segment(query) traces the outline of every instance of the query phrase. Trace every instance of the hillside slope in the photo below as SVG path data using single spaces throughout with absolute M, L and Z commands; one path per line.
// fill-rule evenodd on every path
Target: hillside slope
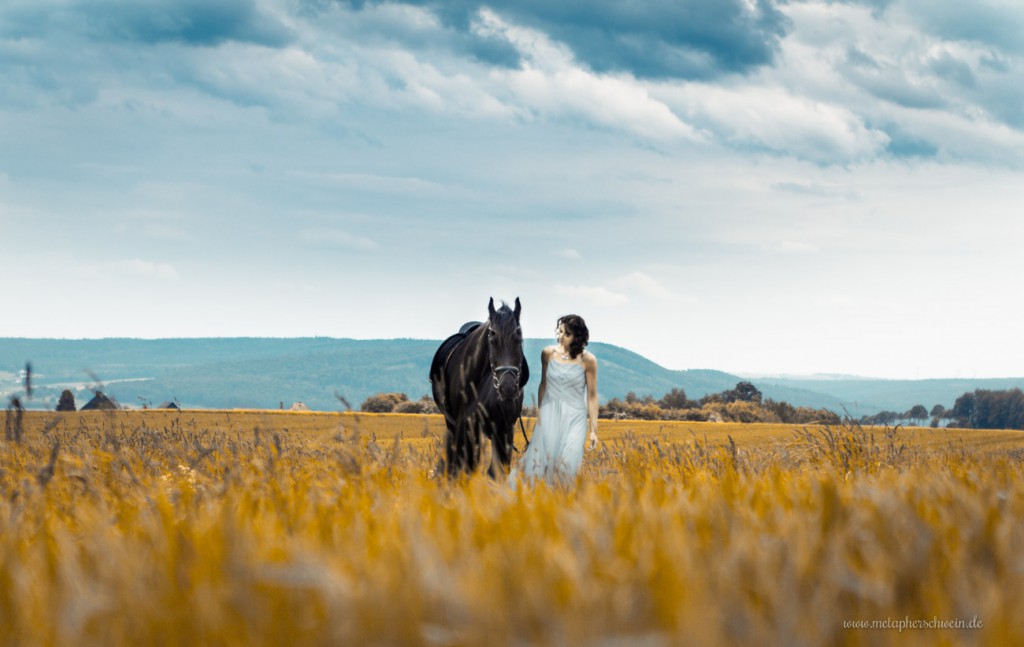
M 71 388 L 80 407 L 99 388 L 128 406 L 155 405 L 170 399 L 190 408 L 276 408 L 300 401 L 314 409 L 333 410 L 344 408 L 339 395 L 356 408 L 367 397 L 377 392 L 402 392 L 414 399 L 430 393 L 427 370 L 440 340 L 391 339 L 387 340 L 361 340 L 326 338 L 290 338 L 122 339 L 76 340 L 0 338 L 0 397 L 23 389 L 19 371 L 31 361 L 35 391 L 29 407 L 53 409 L 62 389 Z M 1010 388 L 1024 385 L 1024 379 L 990 380 L 931 380 L 915 381 L 780 379 L 752 379 L 767 397 L 799 405 L 860 415 L 885 409 L 905 411 L 915 404 L 951 406 L 958 395 L 979 388 Z M 632 393 L 659 397 L 674 388 L 682 388 L 693 399 L 732 388 L 744 378 L 711 369 L 671 370 L 622 347 L 594 342 L 589 348 L 599 359 L 599 396 L 602 401 Z M 529 339 L 524 344 L 532 375 L 525 399 L 533 403 L 540 377 L 539 354 L 549 340 Z

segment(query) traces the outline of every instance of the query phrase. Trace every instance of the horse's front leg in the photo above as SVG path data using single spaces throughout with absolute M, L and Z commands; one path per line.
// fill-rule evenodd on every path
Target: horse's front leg
M 503 433 L 496 430 L 491 435 L 491 444 L 492 448 L 490 465 L 488 471 L 490 477 L 500 482 L 506 482 L 511 462 L 513 446 L 511 433 Z

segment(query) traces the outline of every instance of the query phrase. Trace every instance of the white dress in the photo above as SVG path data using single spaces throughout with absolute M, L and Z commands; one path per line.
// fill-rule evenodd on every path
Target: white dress
M 561 363 L 552 359 L 548 361 L 545 391 L 539 412 L 539 420 L 527 449 L 518 464 L 518 469 L 524 480 L 531 481 L 542 478 L 550 484 L 568 485 L 573 482 L 582 462 L 587 429 L 586 375 L 584 367 L 577 363 Z M 510 484 L 514 486 L 518 476 L 515 468 L 510 475 Z

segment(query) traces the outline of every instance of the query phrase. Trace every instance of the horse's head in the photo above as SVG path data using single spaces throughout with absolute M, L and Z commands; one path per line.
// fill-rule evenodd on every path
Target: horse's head
M 503 303 L 500 309 L 495 310 L 493 297 L 489 303 L 489 317 L 487 325 L 487 343 L 493 380 L 499 399 L 511 402 L 520 392 L 521 368 L 523 364 L 523 338 L 520 322 L 521 305 L 517 296 L 513 310 Z

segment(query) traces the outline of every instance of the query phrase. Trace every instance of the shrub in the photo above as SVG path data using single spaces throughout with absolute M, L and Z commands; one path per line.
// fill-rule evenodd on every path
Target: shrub
M 66 388 L 61 394 L 60 398 L 56 407 L 56 411 L 61 412 L 72 411 L 76 411 L 76 406 L 73 393 Z
M 408 397 L 403 393 L 379 393 L 366 399 L 360 406 L 360 411 L 371 413 L 392 413 L 399 404 L 408 401 Z
M 418 400 L 404 400 L 395 405 L 392 412 L 396 413 L 419 414 L 429 414 L 440 413 L 436 404 L 430 396 L 424 396 Z

